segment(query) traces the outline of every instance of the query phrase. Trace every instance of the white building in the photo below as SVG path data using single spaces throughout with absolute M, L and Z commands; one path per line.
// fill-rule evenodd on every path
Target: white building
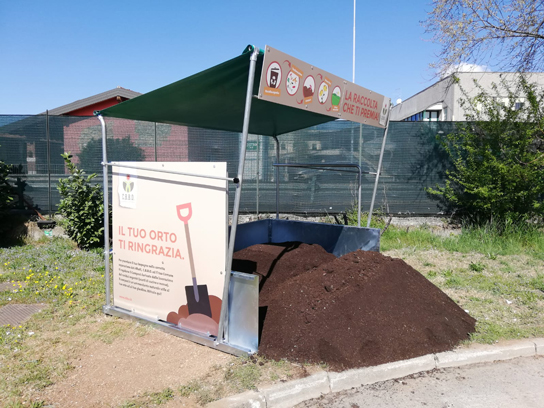
M 479 92 L 473 80 L 486 90 L 490 90 L 493 83 L 499 85 L 503 82 L 516 84 L 517 73 L 478 72 L 462 72 L 454 74 L 459 78 L 459 83 L 454 83 L 452 74 L 413 96 L 399 103 L 392 108 L 390 120 L 395 121 L 465 121 L 465 113 L 459 102 L 464 97 L 462 89 L 471 97 L 476 96 Z M 544 73 L 526 73 L 528 82 L 535 83 L 544 88 Z M 521 99 L 515 102 L 521 104 L 525 101 Z M 498 95 L 506 98 L 506 91 L 504 95 Z

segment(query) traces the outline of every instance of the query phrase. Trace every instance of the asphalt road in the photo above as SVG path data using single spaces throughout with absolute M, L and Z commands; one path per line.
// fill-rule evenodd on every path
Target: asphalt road
M 492 363 L 479 364 L 456 368 L 442 369 L 418 374 L 401 379 L 388 381 L 360 387 L 303 402 L 295 407 L 302 408 L 361 408 L 365 407 L 380 408 L 390 407 L 409 408 L 421 407 L 442 408 L 544 408 L 544 357 L 529 357 Z

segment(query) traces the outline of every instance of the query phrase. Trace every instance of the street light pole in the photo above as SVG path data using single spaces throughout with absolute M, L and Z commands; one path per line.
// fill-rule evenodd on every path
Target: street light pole
M 353 7 L 353 41 L 352 64 L 352 82 L 355 83 L 355 43 L 356 37 L 355 39 L 356 27 L 356 0 L 354 0 Z M 350 163 L 353 159 L 354 153 L 354 130 L 352 127 L 351 131 L 350 152 Z
M 353 9 L 353 57 L 352 78 L 352 82 L 355 83 L 355 52 L 356 32 L 356 0 L 354 0 Z
M 353 9 L 353 57 L 352 78 L 352 82 L 355 83 L 355 58 L 356 36 L 356 0 L 354 0 Z M 362 125 L 360 122 L 359 129 L 359 143 L 358 156 L 359 168 L 361 167 L 362 161 L 362 145 L 363 141 L 362 134 Z M 353 145 L 353 134 L 352 136 L 352 147 Z M 360 216 L 360 214 L 357 215 Z M 352 149 L 353 151 L 353 146 Z

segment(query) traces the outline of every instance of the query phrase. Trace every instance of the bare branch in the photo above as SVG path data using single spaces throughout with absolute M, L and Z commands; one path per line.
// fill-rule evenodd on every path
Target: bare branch
M 422 23 L 428 33 L 433 35 L 432 40 L 442 46 L 437 58 L 437 62 L 431 65 L 443 72 L 461 63 L 492 64 L 496 69 L 517 71 L 544 70 L 544 2 L 540 0 L 432 0 L 433 9 Z

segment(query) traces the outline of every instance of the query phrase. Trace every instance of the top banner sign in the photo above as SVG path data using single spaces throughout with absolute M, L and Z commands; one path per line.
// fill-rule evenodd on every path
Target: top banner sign
M 266 45 L 258 96 L 261 99 L 338 118 L 382 128 L 386 125 L 387 115 L 390 108 L 390 99 L 353 83 L 345 80 Z

